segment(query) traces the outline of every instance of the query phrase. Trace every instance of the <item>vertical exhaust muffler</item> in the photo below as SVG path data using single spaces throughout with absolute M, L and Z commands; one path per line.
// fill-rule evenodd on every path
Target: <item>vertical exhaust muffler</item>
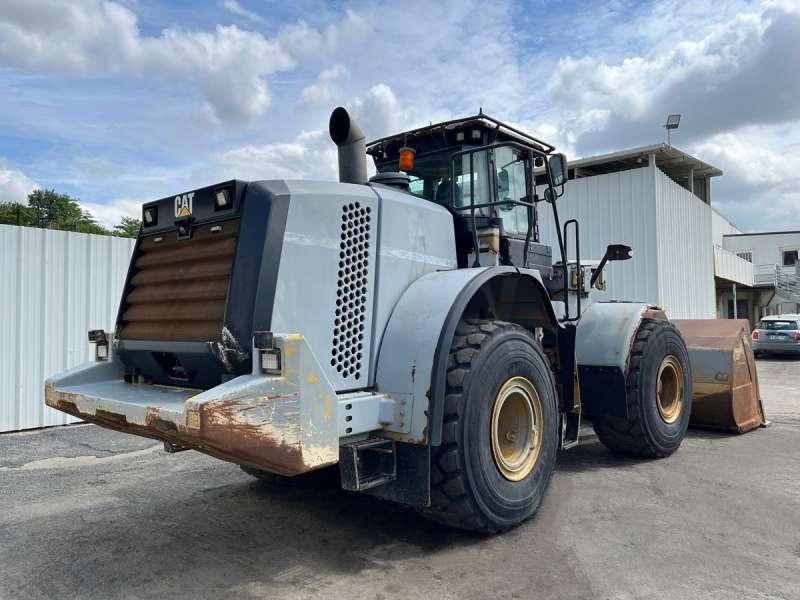
M 331 114 L 329 122 L 329 135 L 338 148 L 339 181 L 345 183 L 366 184 L 368 180 L 366 157 L 366 146 L 364 134 L 345 108 L 337 107 Z

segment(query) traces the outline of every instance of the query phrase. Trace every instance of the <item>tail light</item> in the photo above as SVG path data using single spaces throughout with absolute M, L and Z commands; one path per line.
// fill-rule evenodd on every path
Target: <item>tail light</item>
M 795 341 L 800 342 L 800 331 L 796 331 L 794 337 Z
M 757 341 L 759 340 L 759 334 L 758 330 L 754 330 L 752 333 L 752 340 Z

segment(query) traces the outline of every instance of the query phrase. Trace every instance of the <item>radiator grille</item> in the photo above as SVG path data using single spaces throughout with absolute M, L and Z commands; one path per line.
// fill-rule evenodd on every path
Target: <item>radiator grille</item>
M 143 239 L 138 248 L 124 304 L 119 337 L 123 339 L 171 341 L 211 341 L 221 338 L 230 275 L 232 267 L 238 229 L 238 220 L 210 225 L 197 226 L 190 240 L 177 240 L 174 232 L 153 235 Z
M 370 207 L 362 207 L 358 201 L 343 206 L 336 305 L 331 355 L 331 364 L 344 379 L 354 374 L 355 380 L 360 378 L 366 312 L 367 308 L 368 269 L 371 211 Z

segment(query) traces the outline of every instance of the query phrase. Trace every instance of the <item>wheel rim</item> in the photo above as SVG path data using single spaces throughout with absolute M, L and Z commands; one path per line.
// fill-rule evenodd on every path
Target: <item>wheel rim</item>
M 684 382 L 683 367 L 675 356 L 669 355 L 662 362 L 658 372 L 657 385 L 657 405 L 660 417 L 666 423 L 671 424 L 678 420 L 683 406 Z
M 512 377 L 501 387 L 495 399 L 492 412 L 491 431 L 492 449 L 494 461 L 501 474 L 510 481 L 518 481 L 525 478 L 533 469 L 538 459 L 542 443 L 543 410 L 540 397 L 532 383 L 524 377 Z

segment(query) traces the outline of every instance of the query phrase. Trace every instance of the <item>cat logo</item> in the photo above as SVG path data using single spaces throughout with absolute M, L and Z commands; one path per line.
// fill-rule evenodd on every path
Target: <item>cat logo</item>
M 175 196 L 175 218 L 182 218 L 191 216 L 192 212 L 192 203 L 194 192 Z

